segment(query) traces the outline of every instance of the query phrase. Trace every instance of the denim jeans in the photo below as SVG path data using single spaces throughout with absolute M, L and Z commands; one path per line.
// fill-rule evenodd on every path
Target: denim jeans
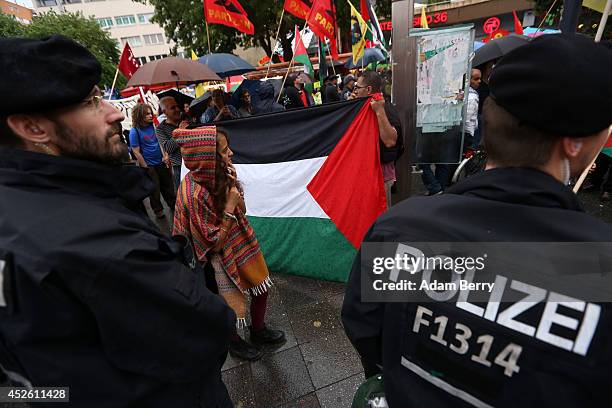
M 173 179 L 176 192 L 177 191 L 178 191 L 181 181 L 181 172 L 182 166 L 180 165 L 174 165 L 172 166 L 173 172 Z
M 429 194 L 435 194 L 447 188 L 449 184 L 450 180 L 450 166 L 446 164 L 435 164 L 435 174 L 431 167 L 431 164 L 422 164 L 418 167 L 423 171 L 422 176 L 422 180 Z

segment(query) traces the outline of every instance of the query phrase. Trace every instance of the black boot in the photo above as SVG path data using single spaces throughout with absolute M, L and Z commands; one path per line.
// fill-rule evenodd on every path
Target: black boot
M 273 330 L 266 327 L 260 330 L 256 331 L 250 326 L 250 339 L 253 344 L 260 345 L 276 345 L 284 343 L 286 339 L 284 331 L 277 330 Z
M 236 340 L 230 340 L 229 347 L 229 352 L 231 356 L 244 360 L 251 361 L 255 361 L 260 359 L 263 355 L 264 351 L 258 347 L 255 346 L 248 343 L 240 337 Z

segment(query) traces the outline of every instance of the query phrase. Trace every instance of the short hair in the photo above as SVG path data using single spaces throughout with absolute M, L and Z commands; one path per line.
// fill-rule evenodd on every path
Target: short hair
M 0 147 L 7 147 L 14 148 L 22 146 L 23 144 L 22 140 L 15 134 L 8 124 L 8 116 L 0 116 Z
M 162 113 L 166 108 L 166 104 L 169 100 L 173 100 L 174 102 L 178 103 L 174 97 L 172 96 L 163 96 L 159 101 L 160 108 L 162 109 Z
M 218 96 L 223 96 L 224 98 L 225 94 L 224 91 L 220 89 L 214 89 L 211 96 L 213 97 Z
M 133 107 L 132 112 L 132 128 L 140 128 L 148 126 L 148 125 L 144 120 L 148 110 L 153 114 L 153 110 L 151 106 L 147 104 L 139 103 Z
M 376 93 L 381 92 L 382 86 L 382 80 L 379 74 L 374 71 L 366 70 L 360 75 L 365 83 L 366 86 L 370 86 L 372 88 L 372 92 Z
M 553 149 L 559 138 L 549 133 L 541 131 L 522 122 L 502 107 L 498 105 L 492 97 L 488 97 L 485 102 L 483 110 L 484 136 L 484 142 L 488 158 L 495 166 L 506 167 L 526 167 L 537 168 L 547 164 L 551 157 Z

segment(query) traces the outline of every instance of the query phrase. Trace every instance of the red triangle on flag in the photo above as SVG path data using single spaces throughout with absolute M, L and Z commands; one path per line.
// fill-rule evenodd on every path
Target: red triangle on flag
M 340 231 L 355 248 L 359 248 L 364 236 L 373 223 L 387 208 L 382 171 L 379 155 L 379 137 L 378 122 L 369 102 L 364 105 L 318 172 L 307 187 L 312 196 Z

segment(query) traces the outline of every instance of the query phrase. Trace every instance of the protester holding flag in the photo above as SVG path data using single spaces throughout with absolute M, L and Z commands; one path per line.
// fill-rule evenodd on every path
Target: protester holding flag
M 391 188 L 396 181 L 395 168 L 395 162 L 402 153 L 403 145 L 401 123 L 399 119 L 399 115 L 390 100 L 385 100 L 381 94 L 379 97 L 372 100 L 371 105 L 377 116 L 380 139 L 380 157 L 387 198 L 387 203 L 390 208 L 391 204 Z M 372 71 L 364 71 L 355 84 L 353 95 L 356 97 L 363 97 L 375 94 L 380 94 L 382 90 L 382 80 L 376 72 Z
M 285 337 L 284 332 L 267 328 L 264 321 L 267 305 L 268 289 L 272 283 L 269 276 L 269 272 L 253 230 L 245 215 L 246 209 L 242 195 L 242 188 L 236 177 L 236 172 L 231 160 L 233 153 L 228 143 L 227 131 L 211 126 L 190 130 L 178 129 L 173 135 L 180 146 L 186 167 L 190 170 L 181 184 L 179 192 L 174 222 L 173 234 L 187 237 L 193 242 L 198 260 L 212 265 L 219 293 L 237 314 L 237 329 L 246 326 L 247 295 L 251 294 L 251 315 L 250 340 L 255 346 L 248 343 L 235 332 L 230 341 L 230 353 L 239 358 L 253 361 L 262 357 L 262 351 L 258 346 L 284 343 Z
M 238 118 L 239 116 L 234 106 L 226 104 L 225 97 L 225 93 L 220 89 L 215 89 L 212 94 L 212 104 L 203 114 L 201 118 L 201 123 L 205 124 Z
M 159 124 L 156 128 L 156 135 L 159 142 L 164 151 L 168 154 L 172 167 L 175 192 L 179 188 L 181 177 L 182 158 L 179 147 L 176 143 L 172 136 L 172 132 L 179 127 L 186 128 L 190 123 L 186 120 L 181 120 L 182 113 L 175 98 L 171 96 L 167 96 L 159 99 L 159 104 L 162 111 L 166 117 L 164 121 Z

